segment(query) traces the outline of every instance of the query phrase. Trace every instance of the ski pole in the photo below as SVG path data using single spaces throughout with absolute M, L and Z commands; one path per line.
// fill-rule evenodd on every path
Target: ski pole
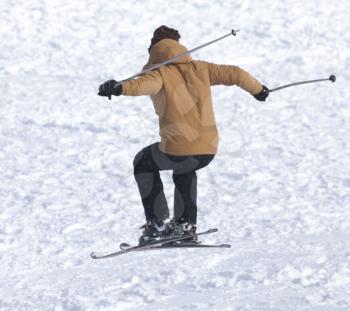
M 160 67 L 170 63 L 184 56 L 192 53 L 198 50 L 210 45 L 227 37 L 233 35 L 231 36 L 236 36 L 238 31 L 240 30 L 233 30 L 232 28 L 231 32 L 223 36 L 206 43 L 187 51 L 175 56 L 163 62 L 150 67 L 136 74 L 118 82 L 115 86 L 116 87 L 126 82 L 146 73 L 159 68 Z M 110 96 L 109 99 L 111 99 Z
M 335 82 L 336 80 L 336 79 L 335 75 L 330 75 L 329 78 L 322 79 L 310 80 L 298 82 L 293 83 L 280 86 L 269 90 L 269 92 L 272 92 L 280 90 L 286 88 L 298 85 L 311 83 L 315 83 L 323 81 L 328 81 Z
M 136 77 L 151 71 L 157 69 L 162 66 L 170 63 L 182 57 L 182 56 L 190 54 L 198 50 L 210 45 L 227 37 L 232 35 L 235 36 L 239 30 L 234 30 L 232 29 L 230 33 L 211 41 L 187 51 L 173 57 L 163 62 L 150 67 L 126 79 L 119 81 L 116 86 L 118 86 L 124 83 L 125 82 L 130 80 Z

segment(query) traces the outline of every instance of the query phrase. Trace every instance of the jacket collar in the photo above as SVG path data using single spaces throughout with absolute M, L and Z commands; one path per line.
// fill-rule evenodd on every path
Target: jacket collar
M 144 69 L 163 62 L 171 58 L 188 51 L 186 47 L 185 47 L 175 40 L 171 39 L 163 39 L 156 43 L 151 49 L 149 59 L 147 63 L 144 67 Z M 192 61 L 192 57 L 188 54 L 187 54 L 172 62 L 177 64 L 182 63 L 187 63 Z

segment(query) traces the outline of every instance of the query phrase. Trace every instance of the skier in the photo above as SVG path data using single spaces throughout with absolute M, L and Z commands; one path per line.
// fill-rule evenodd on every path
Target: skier
M 211 86 L 218 85 L 236 85 L 248 92 L 260 101 L 265 101 L 269 93 L 268 88 L 259 82 L 247 72 L 237 66 L 212 64 L 208 62 L 194 60 L 187 54 L 173 62 L 142 75 L 136 79 L 125 82 L 117 86 L 116 80 L 108 80 L 100 86 L 98 95 L 107 97 L 125 95 L 132 96 L 149 95 L 159 118 L 160 135 L 161 140 L 144 148 L 136 155 L 133 163 L 134 167 L 134 174 L 142 201 L 146 218 L 146 224 L 142 226 L 143 232 L 139 240 L 140 244 L 169 235 L 191 235 L 196 232 L 197 210 L 197 180 L 196 171 L 206 166 L 214 159 L 218 146 L 218 134 L 212 105 Z M 144 69 L 163 62 L 188 50 L 179 43 L 180 35 L 178 31 L 163 25 L 157 28 L 154 32 L 149 49 L 149 59 Z M 161 170 L 172 170 L 175 187 L 174 200 L 174 218 L 168 223 L 164 222 L 169 216 L 169 212 L 160 175 Z M 196 243 L 196 237 L 187 239 Z

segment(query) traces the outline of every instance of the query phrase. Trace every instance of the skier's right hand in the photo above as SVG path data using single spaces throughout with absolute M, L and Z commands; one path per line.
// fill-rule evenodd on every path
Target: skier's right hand
M 260 93 L 253 95 L 255 99 L 259 100 L 260 101 L 265 101 L 269 94 L 269 89 L 264 85 L 262 85 L 263 89 Z
M 112 95 L 119 96 L 122 94 L 122 85 L 118 85 L 117 87 L 117 81 L 113 80 L 109 80 L 104 83 L 100 85 L 98 95 L 101 96 L 105 96 L 109 98 L 110 100 Z

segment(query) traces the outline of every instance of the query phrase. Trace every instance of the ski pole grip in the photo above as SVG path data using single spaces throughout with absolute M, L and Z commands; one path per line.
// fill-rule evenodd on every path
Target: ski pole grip
M 336 80 L 336 76 L 334 75 L 330 75 L 329 79 L 331 82 L 335 82 Z

